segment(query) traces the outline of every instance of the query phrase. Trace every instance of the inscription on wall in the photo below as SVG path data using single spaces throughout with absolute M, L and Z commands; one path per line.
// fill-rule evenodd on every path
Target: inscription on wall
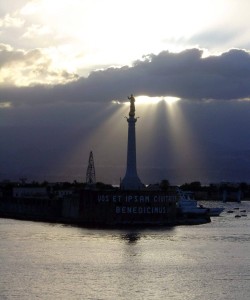
M 106 194 L 102 194 L 97 197 L 98 203 L 112 203 L 116 204 L 115 207 L 115 213 L 118 214 L 166 214 L 168 211 L 167 207 L 169 203 L 174 203 L 177 199 L 175 195 L 120 195 L 118 194 L 114 195 Z
M 99 203 L 104 202 L 123 203 L 167 203 L 171 201 L 176 201 L 176 199 L 177 199 L 175 195 L 152 195 L 154 196 L 146 195 L 115 195 L 101 194 L 103 195 L 98 195 L 98 201 Z

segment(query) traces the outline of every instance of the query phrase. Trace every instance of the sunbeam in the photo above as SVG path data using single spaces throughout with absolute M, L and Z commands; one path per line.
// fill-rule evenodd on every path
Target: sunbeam
M 173 148 L 174 156 L 173 158 L 175 167 L 177 171 L 176 176 L 186 181 L 193 181 L 198 180 L 206 177 L 204 165 L 204 160 L 200 151 L 199 142 L 195 139 L 195 135 L 186 118 L 182 111 L 181 102 L 175 104 L 170 107 L 166 106 L 167 110 L 166 114 L 169 119 L 171 142 Z
M 195 135 L 192 131 L 192 129 L 182 111 L 182 101 L 178 98 L 172 98 L 170 102 L 163 99 L 155 104 L 147 105 L 142 104 L 138 105 L 138 109 L 143 117 L 140 121 L 140 125 L 137 132 L 138 149 L 140 153 L 138 157 L 138 166 L 147 182 L 151 182 L 152 178 L 157 178 L 158 181 L 162 179 L 168 179 L 173 183 L 179 183 L 182 181 L 198 180 L 205 177 L 204 162 L 200 151 L 199 142 L 195 139 Z
M 120 156 L 124 157 L 124 166 L 125 164 L 126 141 L 125 136 L 127 130 L 124 117 L 127 107 L 124 105 L 113 105 L 111 102 L 104 110 L 104 106 L 99 107 L 99 110 L 90 117 L 89 128 L 83 128 L 81 123 L 76 129 L 74 141 L 77 142 L 73 147 L 72 146 L 68 149 L 74 150 L 66 153 L 64 157 L 64 161 L 60 162 L 61 166 L 56 172 L 61 174 L 63 176 L 72 179 L 72 174 L 76 175 L 74 179 L 81 181 L 85 181 L 89 152 L 93 151 L 96 168 L 97 177 L 97 181 L 106 181 L 105 178 L 110 178 L 110 183 L 118 184 L 120 175 L 118 171 L 116 173 L 117 165 L 120 167 Z M 99 119 L 99 125 L 94 127 L 92 123 Z

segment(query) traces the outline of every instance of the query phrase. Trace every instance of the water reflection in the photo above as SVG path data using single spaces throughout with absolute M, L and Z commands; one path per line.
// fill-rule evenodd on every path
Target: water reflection
M 133 244 L 137 242 L 141 237 L 139 233 L 135 232 L 128 232 L 130 233 L 123 234 L 121 235 L 121 239 L 126 240 L 129 244 Z
M 147 299 L 155 300 L 172 299 L 178 300 L 189 299 L 217 300 L 234 299 L 249 299 L 250 292 L 249 277 L 250 262 L 249 258 L 250 246 L 249 228 L 250 224 L 250 201 L 239 204 L 238 214 L 245 210 L 248 217 L 236 218 L 226 211 L 234 209 L 235 204 L 227 203 L 221 217 L 213 218 L 211 223 L 195 226 L 178 226 L 170 228 L 148 228 L 104 229 L 93 229 L 63 225 L 5 219 L 0 219 L 0 237 L 1 241 L 0 254 L 1 267 L 0 278 L 0 299 L 101 299 L 116 299 L 125 300 L 130 298 L 134 300 Z M 213 205 L 218 206 L 214 201 Z

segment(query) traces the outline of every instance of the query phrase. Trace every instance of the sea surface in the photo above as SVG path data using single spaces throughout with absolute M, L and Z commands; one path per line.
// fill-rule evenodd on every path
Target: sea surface
M 211 218 L 212 222 L 204 225 L 186 226 L 178 226 L 171 228 L 152 229 L 106 230 L 88 229 L 65 225 L 23 221 L 8 219 L 0 219 L 0 299 L 96 299 L 128 299 L 135 300 L 139 299 L 210 300 L 236 300 L 250 300 L 250 202 L 234 203 L 201 203 L 212 206 L 225 206 L 225 210 L 220 217 Z M 235 215 L 245 215 L 236 219 Z M 234 213 L 227 213 L 231 209 Z

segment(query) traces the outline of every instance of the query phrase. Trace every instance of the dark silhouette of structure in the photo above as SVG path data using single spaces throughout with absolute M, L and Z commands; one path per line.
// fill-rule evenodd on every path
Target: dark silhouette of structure
M 86 183 L 90 185 L 96 184 L 96 178 L 95 173 L 94 160 L 92 151 L 91 150 L 89 157 L 88 166 L 86 174 Z
M 128 134 L 127 155 L 127 166 L 125 176 L 121 182 L 121 186 L 120 184 L 121 189 L 128 190 L 140 190 L 144 188 L 144 185 L 140 180 L 137 173 L 136 164 L 136 140 L 135 123 L 137 122 L 137 118 L 135 118 L 135 99 L 131 93 L 131 95 L 131 96 L 127 98 L 130 100 L 130 108 L 129 117 L 127 118 L 128 126 Z

